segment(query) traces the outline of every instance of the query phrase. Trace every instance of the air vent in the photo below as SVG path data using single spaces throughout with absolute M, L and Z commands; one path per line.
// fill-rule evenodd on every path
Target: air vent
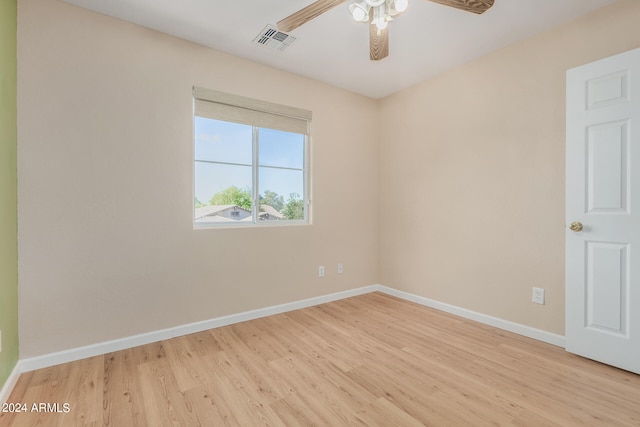
M 297 38 L 286 33 L 279 31 L 275 26 L 271 25 L 267 25 L 264 29 L 253 41 L 254 43 L 268 47 L 272 49 L 283 51 L 295 41 Z

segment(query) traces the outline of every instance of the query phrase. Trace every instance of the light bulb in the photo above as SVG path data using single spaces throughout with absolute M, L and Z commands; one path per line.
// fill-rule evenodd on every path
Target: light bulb
M 406 10 L 408 6 L 408 0 L 395 0 L 394 7 L 397 12 L 402 12 Z
M 387 26 L 388 22 L 383 18 L 379 19 L 378 19 L 375 24 L 378 29 L 381 30 L 385 29 Z
M 363 20 L 366 14 L 365 13 L 361 8 L 354 8 L 352 15 L 354 19 L 355 20 L 359 22 Z
M 348 6 L 354 20 L 358 22 L 363 22 L 369 20 L 368 8 L 360 3 L 354 3 Z

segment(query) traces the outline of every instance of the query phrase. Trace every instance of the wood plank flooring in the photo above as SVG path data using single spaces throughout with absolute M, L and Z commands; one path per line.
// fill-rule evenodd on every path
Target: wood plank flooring
M 62 412 L 1 413 L 0 426 L 290 426 L 560 426 L 640 426 L 640 376 L 568 354 L 565 350 L 382 294 L 373 293 L 296 311 L 255 320 L 23 374 L 8 401 L 14 403 L 58 403 Z M 65 414 L 64 402 L 71 406 Z

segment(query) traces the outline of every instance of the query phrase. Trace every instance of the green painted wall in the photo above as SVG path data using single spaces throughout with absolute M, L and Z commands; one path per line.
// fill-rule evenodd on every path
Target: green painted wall
M 17 63 L 16 42 L 17 20 L 17 0 L 0 0 L 0 329 L 2 333 L 2 351 L 0 355 L 0 389 L 4 384 L 18 361 L 18 346 L 17 249 L 17 119 L 16 108 Z

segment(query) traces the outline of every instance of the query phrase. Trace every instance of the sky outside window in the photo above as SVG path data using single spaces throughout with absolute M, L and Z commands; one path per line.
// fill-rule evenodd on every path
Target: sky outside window
M 253 130 L 251 126 L 195 116 L 195 196 L 202 204 L 207 204 L 214 194 L 231 186 L 252 191 L 252 146 Z M 296 194 L 302 199 L 304 195 L 304 159 L 305 135 L 269 129 L 261 128 L 258 131 L 258 147 L 259 163 L 258 167 L 259 191 L 261 196 L 268 190 L 283 196 L 286 201 L 292 194 Z

